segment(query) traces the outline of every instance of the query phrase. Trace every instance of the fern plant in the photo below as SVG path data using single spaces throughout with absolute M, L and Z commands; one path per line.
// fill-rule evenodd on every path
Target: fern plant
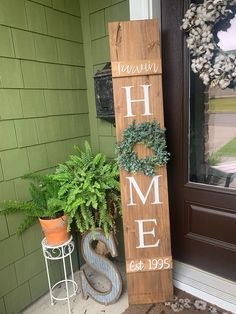
M 65 204 L 64 211 L 68 216 L 68 227 L 70 231 L 72 222 L 75 221 L 78 229 L 81 233 L 90 230 L 95 231 L 96 228 L 101 228 L 108 238 L 110 231 L 115 231 L 115 221 L 120 211 L 120 194 L 119 173 L 117 164 L 106 161 L 106 157 L 100 153 L 93 155 L 89 144 L 85 141 L 85 151 L 83 151 L 77 146 L 74 147 L 78 155 L 71 155 L 68 161 L 63 164 L 59 164 L 53 177 L 55 181 L 60 184 L 58 195 L 60 200 Z
M 64 205 L 63 201 L 58 198 L 59 184 L 49 175 L 43 175 L 32 173 L 23 176 L 22 178 L 30 180 L 29 192 L 31 196 L 31 200 L 27 201 L 17 201 L 9 200 L 0 202 L 0 214 L 22 213 L 25 214 L 25 218 L 22 224 L 18 228 L 17 233 L 20 234 L 32 225 L 39 218 L 56 218 L 62 214 L 62 209 Z

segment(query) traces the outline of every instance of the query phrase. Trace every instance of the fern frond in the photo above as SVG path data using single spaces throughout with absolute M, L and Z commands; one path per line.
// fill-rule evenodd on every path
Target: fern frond
M 27 214 L 31 213 L 33 217 L 33 215 L 35 208 L 35 204 L 31 201 L 16 201 L 9 200 L 1 202 L 0 203 L 0 214 L 10 214 L 20 212 Z
M 93 155 L 91 147 L 88 141 L 85 141 L 84 144 L 85 148 L 85 152 L 87 155 L 87 156 L 91 158 Z
M 82 233 L 84 232 L 83 227 L 81 221 L 81 219 L 79 214 L 78 212 L 75 216 L 75 219 L 78 230 Z
M 82 205 L 80 209 L 81 209 L 81 215 L 83 218 L 85 226 L 85 230 L 89 230 L 91 225 L 91 221 L 90 217 L 91 218 L 88 211 L 88 207 L 87 207 L 83 205 Z
M 24 175 L 20 178 L 25 179 L 27 179 L 39 184 L 49 184 L 51 181 L 50 176 L 44 175 L 37 173 L 28 173 Z
M 63 210 L 64 206 L 65 206 L 65 202 L 57 198 L 49 198 L 51 199 L 47 200 L 47 206 L 48 210 L 54 212 L 52 211 L 59 210 L 57 211 L 62 210 Z
M 31 216 L 27 216 L 25 219 L 20 225 L 17 230 L 17 234 L 19 235 L 21 234 L 30 227 L 38 221 L 37 217 Z
M 67 231 L 70 232 L 71 230 L 71 225 L 73 221 L 74 217 L 75 216 L 69 215 L 68 216 L 68 222 Z

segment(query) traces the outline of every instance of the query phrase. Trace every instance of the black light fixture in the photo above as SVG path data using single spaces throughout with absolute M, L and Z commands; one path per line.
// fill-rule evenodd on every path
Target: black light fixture
M 115 123 L 115 116 L 114 107 L 113 92 L 112 79 L 111 66 L 111 62 L 107 63 L 106 64 L 102 70 L 98 70 L 94 76 L 95 86 L 96 107 L 97 117 L 103 119 L 112 123 Z

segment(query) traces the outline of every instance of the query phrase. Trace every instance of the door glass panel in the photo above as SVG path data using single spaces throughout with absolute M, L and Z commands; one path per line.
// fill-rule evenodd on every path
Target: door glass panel
M 236 189 L 236 84 L 231 88 L 227 88 L 223 90 L 219 88 L 206 88 L 196 74 L 190 70 L 190 100 L 189 151 L 189 181 L 194 182 Z M 219 31 L 217 35 L 218 39 L 217 45 L 223 50 L 236 53 L 236 16 L 230 21 L 232 26 L 225 31 Z

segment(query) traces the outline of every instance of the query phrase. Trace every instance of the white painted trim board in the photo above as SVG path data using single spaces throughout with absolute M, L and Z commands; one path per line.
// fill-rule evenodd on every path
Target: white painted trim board
M 194 267 L 175 260 L 174 262 L 173 277 L 174 285 L 178 288 L 189 293 L 210 303 L 212 303 L 224 309 L 233 313 L 236 313 L 236 283 L 215 275 Z

